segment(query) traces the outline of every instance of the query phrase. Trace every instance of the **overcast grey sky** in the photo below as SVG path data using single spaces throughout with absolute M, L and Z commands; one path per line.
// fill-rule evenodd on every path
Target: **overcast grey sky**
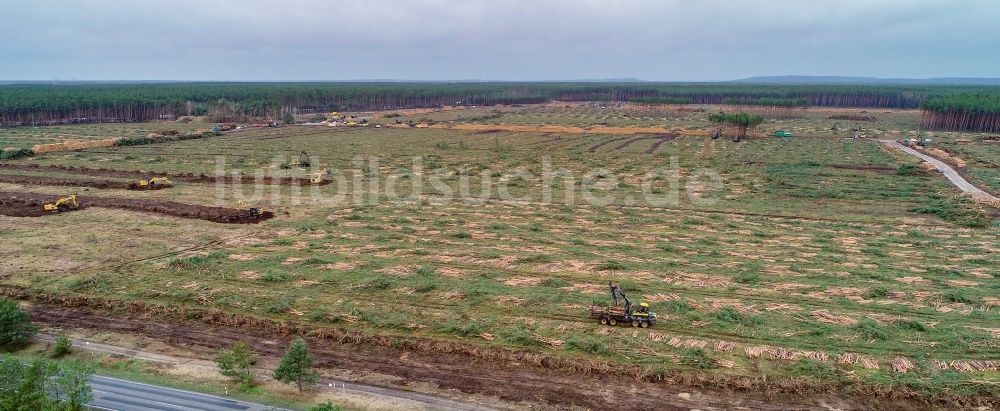
M 333 0 L 327 1 L 213 0 L 0 0 L 0 80 L 245 80 L 448 79 L 549 80 L 635 77 L 646 80 L 680 81 L 723 80 L 753 76 L 786 74 L 894 77 L 1000 77 L 1000 1 L 922 0 L 776 0 L 772 1 L 590 0 Z

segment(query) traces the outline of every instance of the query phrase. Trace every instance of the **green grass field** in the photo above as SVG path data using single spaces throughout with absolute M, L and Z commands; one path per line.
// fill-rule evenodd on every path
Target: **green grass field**
M 34 145 L 41 144 L 61 143 L 67 140 L 96 140 L 117 137 L 134 137 L 145 136 L 152 132 L 160 130 L 177 130 L 181 132 L 189 132 L 205 128 L 211 128 L 211 125 L 196 122 L 182 123 L 170 121 L 172 122 L 96 124 L 28 127 L 12 128 L 0 128 L 0 148 L 30 148 Z

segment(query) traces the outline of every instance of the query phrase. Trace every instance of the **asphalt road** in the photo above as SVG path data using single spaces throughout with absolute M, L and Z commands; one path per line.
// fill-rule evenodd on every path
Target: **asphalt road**
M 949 180 L 957 187 L 964 192 L 971 194 L 987 201 L 1000 201 L 998 198 L 984 191 L 973 185 L 966 180 L 955 170 L 951 166 L 944 162 L 935 158 L 903 145 L 896 141 L 888 140 L 879 140 L 882 142 L 928 162 L 932 164 Z
M 129 411 L 182 411 L 191 410 L 214 411 L 252 411 L 277 410 L 273 407 L 188 391 L 162 387 L 101 376 L 93 376 L 91 382 L 93 393 L 93 399 L 88 405 L 95 409 L 102 410 Z

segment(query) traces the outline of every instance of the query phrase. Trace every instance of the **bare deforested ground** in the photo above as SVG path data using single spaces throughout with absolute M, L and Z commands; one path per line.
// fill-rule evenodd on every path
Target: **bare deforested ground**
M 869 137 L 902 138 L 915 128 L 920 115 L 912 111 L 808 110 L 800 118 L 764 122 L 760 135 L 791 130 L 793 138 L 711 139 L 713 106 L 673 107 L 637 112 L 591 105 L 545 105 L 413 113 L 449 128 L 368 128 L 284 127 L 164 144 L 54 154 L 0 164 L 5 175 L 122 179 L 167 175 L 178 184 L 169 190 L 105 194 L 96 188 L 79 197 L 85 209 L 52 218 L 0 218 L 2 241 L 24 241 L 30 260 L 8 250 L 2 286 L 18 298 L 49 301 L 38 317 L 57 324 L 73 323 L 152 335 L 175 326 L 186 331 L 164 337 L 179 343 L 218 346 L 247 333 L 277 342 L 302 333 L 320 350 L 323 366 L 375 371 L 509 399 L 606 408 L 622 404 L 641 409 L 669 403 L 681 386 L 754 392 L 728 395 L 736 404 L 707 397 L 701 405 L 728 408 L 783 397 L 788 407 L 814 408 L 847 397 L 893 405 L 995 405 L 1000 328 L 995 217 L 987 214 L 985 227 L 942 176 L 923 171 L 916 159 L 882 147 L 876 141 L 850 139 L 849 123 L 831 131 L 834 116 L 871 116 L 863 127 Z M 314 169 L 289 166 L 303 150 L 315 157 L 315 167 L 364 178 L 364 189 L 335 204 L 318 200 L 289 201 L 299 187 L 278 183 L 268 191 L 276 217 L 260 224 L 226 226 L 232 237 L 219 231 L 234 210 L 189 205 L 211 203 L 218 156 L 227 170 L 264 171 L 270 182 L 301 181 Z M 410 195 L 415 155 L 426 170 L 444 169 L 439 181 L 457 192 L 465 175 L 472 193 L 481 192 L 483 175 L 495 185 L 511 169 L 530 172 L 507 187 L 525 201 L 503 202 L 494 186 L 480 201 L 442 200 L 437 192 L 425 192 L 420 203 L 387 201 L 358 205 L 355 194 L 371 198 L 371 172 L 398 173 L 396 193 Z M 542 201 L 542 161 L 577 178 L 598 167 L 615 174 L 616 185 L 603 178 L 599 192 L 611 199 L 606 205 L 565 204 L 563 186 L 556 186 L 551 205 Z M 589 304 L 609 302 L 607 282 L 619 283 L 634 302 L 647 301 L 662 320 L 652 329 L 602 326 L 586 314 Z M 980 183 L 992 177 L 990 165 L 1000 161 L 987 138 L 943 132 L 931 137 L 968 163 L 965 171 Z M 664 206 L 635 202 L 646 172 L 677 163 L 678 203 Z M 2 183 L 3 197 L 50 202 L 61 189 L 37 180 Z M 99 298 L 118 312 L 73 315 L 59 308 Z M 600 126 L 667 131 L 660 133 L 562 132 L 557 128 L 599 130 Z M 713 170 L 722 180 L 720 188 L 688 178 L 701 169 Z M 89 256 L 87 244 L 103 250 L 120 243 L 116 255 Z M 253 180 L 230 178 L 223 186 L 249 189 Z M 189 325 L 171 323 L 185 310 L 197 311 Z M 712 203 L 693 203 L 692 195 L 715 195 Z M 260 341 L 260 350 L 272 355 L 276 343 Z M 337 183 L 316 188 L 333 195 Z M 63 232 L 59 242 L 41 240 Z M 651 187 L 659 195 L 668 185 Z

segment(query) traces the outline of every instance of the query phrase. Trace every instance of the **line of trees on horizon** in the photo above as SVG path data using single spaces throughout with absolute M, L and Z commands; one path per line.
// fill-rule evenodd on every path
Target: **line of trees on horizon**
M 808 85 L 689 84 L 685 83 L 131 83 L 127 84 L 18 84 L 0 85 L 0 125 L 9 126 L 104 122 L 131 122 L 205 115 L 212 121 L 225 122 L 262 120 L 277 121 L 287 113 L 312 113 L 330 111 L 383 110 L 464 105 L 528 104 L 561 101 L 635 102 L 651 104 L 724 104 L 728 101 L 739 101 L 762 107 L 780 107 L 780 102 L 794 102 L 806 106 L 890 108 L 916 108 L 929 98 L 967 92 L 1000 94 L 1000 88 L 960 86 Z

